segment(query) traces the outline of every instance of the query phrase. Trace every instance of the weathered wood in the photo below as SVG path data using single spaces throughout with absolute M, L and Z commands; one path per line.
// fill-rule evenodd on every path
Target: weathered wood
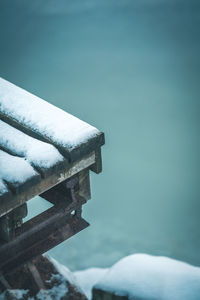
M 87 200 L 91 199 L 91 194 L 90 183 L 89 168 L 83 170 L 78 173 L 79 181 L 78 194 L 82 197 L 87 201 Z
M 21 131 L 27 134 L 43 141 L 48 142 L 55 146 L 65 157 L 69 158 L 71 162 L 73 162 L 81 158 L 90 152 L 94 151 L 100 147 L 105 143 L 104 134 L 94 127 L 67 113 L 34 95 L 1 78 L 0 79 L 0 118 Z M 61 130 L 63 130 L 63 136 L 60 135 Z M 28 112 L 31 108 L 31 113 Z
M 9 213 L 0 218 L 0 240 L 8 241 L 12 240 L 15 236 L 15 229 L 21 226 L 23 222 L 23 218 L 25 218 L 26 217 L 28 212 L 27 209 L 27 205 L 26 203 L 22 205 L 13 210 Z
M 58 184 L 40 195 L 43 198 L 55 205 L 59 203 L 61 199 L 67 203 L 65 204 L 70 204 L 72 200 L 71 199 L 71 192 L 67 185 L 68 180 L 64 180 L 64 181 Z M 89 173 L 89 168 L 86 168 L 78 173 L 76 186 L 74 186 L 75 192 L 75 194 L 80 196 L 83 197 L 85 202 L 91 198 L 90 186 Z
M 4 197 L 0 199 L 0 217 L 6 214 L 10 211 L 24 203 L 30 199 L 42 193 L 68 178 L 69 178 L 76 174 L 82 170 L 94 164 L 95 160 L 95 155 L 94 153 L 90 153 L 90 154 L 86 156 L 80 160 L 67 166 L 67 168 L 61 171 L 60 170 L 47 177 L 35 184 L 28 187 L 27 190 L 23 190 L 23 192 L 19 192 L 18 194 L 12 194 L 12 198 L 10 194 L 9 192 L 8 194 L 8 199 L 5 194 Z
M 70 160 L 70 162 L 73 162 L 83 157 L 84 156 L 88 153 L 94 151 L 105 144 L 105 137 L 103 132 L 99 132 L 97 135 L 93 137 L 76 147 L 72 149 L 73 148 L 64 147 L 51 140 L 51 139 L 39 133 L 28 127 L 23 124 L 23 125 L 13 118 L 9 116 L 6 115 L 0 111 L 0 119 L 14 127 L 36 139 L 49 143 L 55 146 L 63 156 Z
M 102 169 L 101 154 L 101 146 L 105 143 L 104 134 L 94 127 L 65 112 L 45 101 L 37 97 L 1 78 L 0 79 L 0 205 L 0 273 L 8 273 L 23 263 L 45 252 L 89 225 L 81 216 L 83 204 L 91 197 L 90 190 L 89 170 L 99 173 Z M 55 205 L 41 214 L 23 224 L 22 219 L 27 214 L 26 202 L 38 194 Z
M 25 223 L 19 228 L 18 227 L 16 238 L 11 241 L 7 243 L 1 242 L 0 251 L 0 268 L 1 272 L 6 274 L 12 270 L 16 267 L 34 257 L 47 251 L 58 244 L 90 225 L 82 219 L 70 214 L 74 210 L 78 207 L 76 205 L 72 205 L 66 209 L 63 205 L 61 206 L 53 207 L 48 210 Z
M 78 218 L 74 216 L 63 217 L 58 219 L 56 223 L 52 222 L 49 226 L 49 230 L 46 230 L 46 225 L 40 230 L 28 235 L 25 239 L 23 234 L 4 246 L 1 247 L 0 251 L 1 255 L 0 260 L 0 269 L 3 274 L 6 274 L 12 271 L 20 265 L 36 256 L 41 254 L 49 250 L 60 243 L 69 238 L 80 231 L 86 228 L 89 224 L 83 219 Z M 51 229 L 51 234 L 48 233 L 50 231 Z
M 81 206 L 85 203 L 85 199 L 77 194 L 75 194 L 75 187 L 78 182 L 78 175 L 69 179 L 66 183 L 66 187 L 70 190 L 69 197 L 70 201 L 66 201 L 66 199 L 61 199 L 52 207 L 28 221 L 26 222 L 20 227 L 15 230 L 15 236 L 10 242 L 6 243 L 0 240 L 0 269 L 3 274 L 9 272 L 17 267 L 21 264 L 45 252 L 81 230 L 85 228 L 89 225 L 86 221 L 81 218 Z
M 102 159 L 101 152 L 101 148 L 99 148 L 95 150 L 95 164 L 93 164 L 90 168 L 91 170 L 97 174 L 101 173 L 102 171 Z
M 20 131 L 6 123 L 0 120 L 0 149 L 9 154 L 13 156 L 22 158 L 32 166 L 42 177 L 46 177 L 50 175 L 55 172 L 59 171 L 61 169 L 66 168 L 66 160 L 53 145 L 43 142 L 28 135 Z M 5 159 L 8 160 L 9 158 Z

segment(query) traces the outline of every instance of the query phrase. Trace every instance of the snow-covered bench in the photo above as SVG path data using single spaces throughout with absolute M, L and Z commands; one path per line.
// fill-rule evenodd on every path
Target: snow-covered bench
M 16 264 L 28 259 L 32 250 L 32 256 L 42 253 L 88 225 L 81 217 L 81 205 L 90 198 L 89 168 L 97 173 L 101 172 L 101 147 L 104 143 L 104 134 L 94 127 L 24 90 L 1 78 L 0 79 L 0 239 L 0 268 L 5 270 L 6 262 L 6 257 L 2 258 L 3 253 L 7 253 L 8 261 L 18 250 L 22 255 Z M 40 195 L 52 203 L 54 207 L 20 226 L 23 218 L 27 214 L 26 202 L 36 195 Z M 20 244 L 20 238 L 24 241 L 26 251 L 22 251 Z M 39 238 L 41 241 L 40 245 L 34 248 Z M 75 216 L 70 214 L 75 210 Z M 78 226 L 74 225 L 78 219 Z M 8 243 L 3 242 L 2 239 L 6 240 Z M 66 223 L 66 216 L 69 217 Z

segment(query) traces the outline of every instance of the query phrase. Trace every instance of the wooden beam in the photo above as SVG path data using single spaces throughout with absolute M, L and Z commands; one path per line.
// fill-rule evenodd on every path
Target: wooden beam
M 2 274 L 6 274 L 12 271 L 18 267 L 22 264 L 39 255 L 49 250 L 65 240 L 69 238 L 80 231 L 89 226 L 89 224 L 83 219 L 69 213 L 69 209 L 65 210 L 63 206 L 61 207 L 54 207 L 25 223 L 18 230 L 16 238 L 10 242 L 6 243 L 1 243 L 0 250 L 0 269 Z M 70 210 L 76 210 L 78 206 L 71 206 Z
M 25 190 L 19 192 L 11 195 L 10 193 L 4 195 L 4 197 L 0 198 L 0 217 L 6 214 L 15 208 L 21 205 L 30 199 L 44 192 L 63 181 L 69 178 L 78 173 L 82 170 L 86 168 L 87 168 L 95 163 L 95 156 L 94 151 L 78 161 L 71 164 L 64 170 L 56 172 L 45 178 L 44 178 L 37 183 L 31 185 L 31 181 L 29 187 Z

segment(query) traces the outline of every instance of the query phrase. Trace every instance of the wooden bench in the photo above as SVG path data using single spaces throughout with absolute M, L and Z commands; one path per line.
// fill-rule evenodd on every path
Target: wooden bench
M 81 217 L 81 207 L 90 197 L 89 169 L 99 174 L 102 168 L 101 157 L 101 147 L 104 143 L 104 134 L 92 126 L 1 78 L 0 79 L 0 272 L 5 273 L 12 271 L 21 264 L 45 252 L 64 240 L 90 225 Z M 27 207 L 26 202 L 37 195 L 42 197 L 53 204 L 54 206 L 23 224 L 23 219 L 27 214 Z

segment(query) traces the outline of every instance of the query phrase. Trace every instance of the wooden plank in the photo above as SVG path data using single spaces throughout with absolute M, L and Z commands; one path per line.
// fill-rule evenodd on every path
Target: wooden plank
M 22 157 L 43 177 L 48 176 L 54 172 L 59 169 L 65 169 L 67 162 L 66 160 L 53 145 L 41 141 L 31 137 L 6 123 L 0 120 L 0 148 L 6 152 L 10 154 L 15 156 Z
M 15 194 L 14 193 L 10 199 L 10 197 L 6 197 L 0 198 L 0 217 L 6 214 L 10 211 L 24 203 L 30 199 L 40 194 L 41 194 L 54 186 L 78 173 L 82 170 L 86 168 L 87 168 L 95 163 L 95 156 L 94 151 L 78 161 L 71 164 L 64 170 L 53 173 L 49 176 L 40 180 L 36 183 L 31 185 L 26 189 L 22 189 L 19 193 Z
M 90 198 L 91 200 L 91 192 L 90 183 L 89 168 L 82 170 L 78 175 L 79 178 L 78 193 L 81 197 L 83 197 L 87 202 Z
M 36 184 L 41 180 L 41 176 L 37 173 L 27 161 L 20 157 L 17 157 L 9 154 L 4 151 L 0 150 L 0 177 L 7 185 L 10 190 L 15 194 L 21 193 L 26 191 L 31 185 L 35 185 Z
M 68 238 L 89 225 L 89 224 L 76 214 L 71 213 L 74 211 L 80 210 L 80 208 L 84 203 L 84 199 L 73 197 L 73 193 L 69 197 L 73 201 L 69 202 L 64 199 L 60 199 L 60 202 L 55 205 L 44 212 L 38 215 L 25 223 L 15 231 L 16 237 L 11 241 L 7 243 L 0 241 L 0 269 L 2 273 L 6 273 L 17 267 L 21 264 L 45 252 L 64 240 Z M 74 189 L 77 180 L 71 179 L 68 181 L 69 188 Z
M 68 180 L 64 180 L 64 181 L 60 183 L 52 188 L 41 194 L 39 196 L 54 204 L 59 204 L 60 201 L 65 201 L 66 204 L 70 204 L 71 200 L 71 191 L 68 186 Z M 87 168 L 77 173 L 79 174 L 75 175 L 77 179 L 77 183 L 75 184 L 74 189 L 75 195 L 78 195 L 83 198 L 85 202 L 91 198 L 90 186 L 89 173 L 89 168 Z
M 0 248 L 0 268 L 1 272 L 5 275 L 13 271 L 21 265 L 33 258 L 44 253 L 57 245 L 67 239 L 89 226 L 89 225 L 84 219 L 69 215 L 68 217 L 65 216 L 58 219 L 56 223 L 52 222 L 48 227 L 49 228 L 45 227 L 33 233 L 28 235 L 24 240 L 23 235 L 18 237 L 13 241 Z M 37 227 L 34 225 L 35 229 Z
M 62 154 L 73 162 L 81 158 L 85 155 L 97 149 L 105 143 L 104 134 L 92 126 L 67 113 L 45 101 L 1 78 L 0 79 L 0 118 L 9 124 L 26 133 L 43 141 L 46 141 L 56 146 Z
M 90 167 L 91 171 L 96 172 L 94 173 L 98 174 L 102 172 L 102 161 L 101 148 L 99 148 L 95 150 L 95 164 Z
M 15 236 L 15 229 L 21 226 L 23 222 L 23 218 L 25 218 L 26 217 L 28 212 L 27 208 L 27 204 L 26 203 L 22 205 L 13 210 L 9 213 L 0 218 L 0 240 L 8 241 L 12 240 Z

